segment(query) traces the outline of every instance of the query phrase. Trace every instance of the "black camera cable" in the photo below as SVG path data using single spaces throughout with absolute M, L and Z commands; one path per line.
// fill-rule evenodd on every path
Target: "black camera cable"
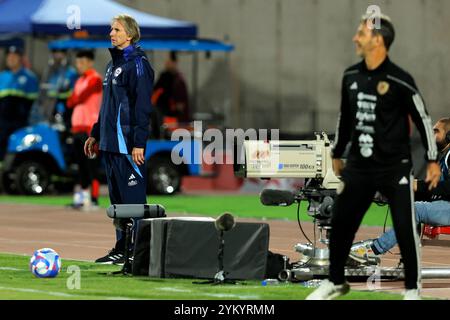
M 297 211 L 297 221 L 300 229 L 303 235 L 309 243 L 314 244 L 316 243 L 311 242 L 311 241 L 305 233 L 302 227 L 300 219 L 300 207 L 301 201 L 298 202 Z

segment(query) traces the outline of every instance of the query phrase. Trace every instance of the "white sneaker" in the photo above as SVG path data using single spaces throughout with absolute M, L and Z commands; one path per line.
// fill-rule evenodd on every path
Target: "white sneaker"
M 417 289 L 408 289 L 410 290 L 406 290 L 404 294 L 404 300 L 421 300 L 420 291 Z
M 73 195 L 73 200 L 72 204 L 75 206 L 81 206 L 83 203 L 83 193 L 80 191 L 75 191 Z
M 83 190 L 82 193 L 82 211 L 92 211 L 93 209 L 93 207 L 89 190 Z
M 324 280 L 317 289 L 307 296 L 306 300 L 331 300 L 340 296 L 344 295 L 350 291 L 350 285 L 346 282 L 341 285 L 336 285 L 328 280 Z
M 380 257 L 376 255 L 373 251 L 371 247 L 373 243 L 373 240 L 365 240 L 363 241 L 357 242 L 352 245 L 349 255 L 349 257 L 360 263 L 368 265 L 379 265 L 381 261 Z

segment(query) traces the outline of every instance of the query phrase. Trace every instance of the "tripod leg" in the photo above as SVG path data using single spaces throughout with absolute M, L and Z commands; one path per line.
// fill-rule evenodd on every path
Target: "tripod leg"
M 124 260 L 124 264 L 122 269 L 122 273 L 126 275 L 127 274 L 131 273 L 131 266 L 129 254 L 130 249 L 131 235 L 133 223 L 127 223 L 126 227 L 125 244 Z
M 125 237 L 125 245 L 124 260 L 124 264 L 121 270 L 119 271 L 109 272 L 105 273 L 101 273 L 99 274 L 110 275 L 131 275 L 132 269 L 132 267 L 129 254 L 131 241 L 131 236 L 133 224 L 132 223 L 128 223 L 126 224 Z
M 225 244 L 224 237 L 224 232 L 220 230 L 219 239 L 218 258 L 218 271 L 215 275 L 213 279 L 201 282 L 195 281 L 194 280 L 193 284 L 210 284 L 214 285 L 227 284 L 236 284 L 236 282 L 232 280 L 228 279 L 226 279 L 226 274 L 224 270 L 224 248 Z

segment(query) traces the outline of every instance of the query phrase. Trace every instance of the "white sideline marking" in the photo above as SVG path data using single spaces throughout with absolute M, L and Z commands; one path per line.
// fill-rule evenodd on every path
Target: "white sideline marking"
M 255 285 L 245 285 L 245 288 L 248 289 L 265 288 L 261 285 L 257 286 Z M 235 287 L 227 287 L 227 289 L 242 289 L 242 287 L 237 286 Z M 284 284 L 283 286 L 285 286 Z
M 47 291 L 32 289 L 18 288 L 8 287 L 4 287 L 0 286 L 0 290 L 14 291 L 32 293 L 47 294 L 49 295 L 63 297 L 82 297 L 78 295 L 74 295 L 66 293 L 59 292 Z
M 48 295 L 60 297 L 68 297 L 72 298 L 81 297 L 85 298 L 90 296 L 88 295 L 77 295 L 59 292 L 30 289 L 22 288 L 4 287 L 0 286 L 0 290 L 13 291 L 29 293 L 47 294 Z M 96 296 L 92 296 L 93 299 L 106 298 L 104 299 L 111 300 L 130 300 L 132 299 L 131 298 L 125 297 L 114 297 Z M 137 300 L 138 300 L 138 298 L 134 298 L 131 300 Z
M 260 296 L 256 295 L 246 295 L 228 294 L 217 294 L 201 293 L 201 295 L 209 296 L 213 297 L 224 298 L 236 298 L 243 299 L 256 300 L 261 299 Z
M 10 267 L 0 267 L 0 270 L 16 271 L 25 271 L 25 269 L 21 269 Z
M 185 292 L 189 293 L 193 291 L 186 289 L 182 289 L 167 287 L 162 287 L 160 288 L 156 288 L 159 290 L 163 291 L 180 292 Z

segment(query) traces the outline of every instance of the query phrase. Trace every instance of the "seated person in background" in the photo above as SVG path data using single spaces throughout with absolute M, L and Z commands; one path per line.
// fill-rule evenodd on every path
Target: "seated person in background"
M 441 176 L 440 181 L 435 189 L 429 191 L 428 186 L 423 180 L 415 180 L 414 187 L 415 199 L 420 201 L 415 202 L 416 223 L 420 225 L 421 223 L 433 226 L 446 226 L 450 225 L 450 132 L 450 118 L 442 118 L 437 122 L 433 128 L 437 145 L 439 150 L 439 161 L 441 169 Z M 390 229 L 375 240 L 367 240 L 355 243 L 352 247 L 350 257 L 363 263 L 368 261 L 371 262 L 379 262 L 379 256 L 387 252 L 397 244 L 397 241 L 394 229 Z
M 154 87 L 154 92 L 152 96 L 152 103 L 161 115 L 166 118 L 164 122 L 167 122 L 167 118 L 175 118 L 178 123 L 188 122 L 191 120 L 189 106 L 189 100 L 187 87 L 185 79 L 178 69 L 177 62 L 177 56 L 176 52 L 172 51 L 165 63 L 165 69 L 160 75 Z

